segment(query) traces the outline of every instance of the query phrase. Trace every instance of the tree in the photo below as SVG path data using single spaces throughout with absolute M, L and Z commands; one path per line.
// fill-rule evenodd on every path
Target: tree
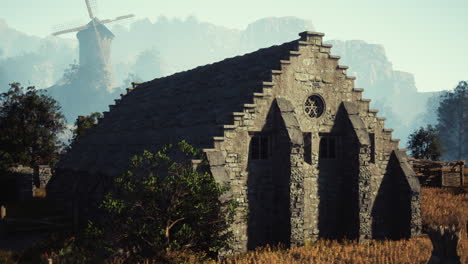
M 0 94 L 0 151 L 1 167 L 7 168 L 16 164 L 20 164 L 30 166 L 35 168 L 39 165 L 53 165 L 58 159 L 58 150 L 62 146 L 57 136 L 65 129 L 65 121 L 63 116 L 60 111 L 61 108 L 57 101 L 42 91 L 36 90 L 34 86 L 24 88 L 18 83 L 11 83 L 8 91 Z
M 408 147 L 411 151 L 414 158 L 419 159 L 425 159 L 438 160 L 442 153 L 442 149 L 440 141 L 438 134 L 438 130 L 434 127 L 429 125 L 425 128 L 421 127 L 410 135 L 408 139 Z
M 223 187 L 216 183 L 212 175 L 193 168 L 191 163 L 192 159 L 201 157 L 201 151 L 195 149 L 184 141 L 175 146 L 169 145 L 155 153 L 146 151 L 141 155 L 132 158 L 129 170 L 120 177 L 116 178 L 112 191 L 107 194 L 101 205 L 104 215 L 100 231 L 94 232 L 104 234 L 108 243 L 107 248 L 116 249 L 122 249 L 126 253 L 142 257 L 161 256 L 172 250 L 186 249 L 215 255 L 222 248 L 227 247 L 230 241 L 231 234 L 228 227 L 233 221 L 237 203 L 231 200 L 220 198 L 227 192 L 227 187 Z M 206 157 L 202 164 L 207 164 Z
M 79 138 L 86 134 L 87 130 L 89 129 L 97 124 L 99 118 L 102 118 L 102 114 L 98 112 L 94 112 L 88 116 L 79 116 L 75 122 L 75 127 L 76 127 L 73 131 L 73 135 L 72 142 L 76 142 Z
M 440 103 L 437 111 L 438 117 L 438 128 L 441 141 L 445 151 L 443 156 L 447 159 L 455 159 L 459 160 L 468 158 L 468 81 L 461 81 L 456 88 L 452 92 L 448 92 L 442 95 Z

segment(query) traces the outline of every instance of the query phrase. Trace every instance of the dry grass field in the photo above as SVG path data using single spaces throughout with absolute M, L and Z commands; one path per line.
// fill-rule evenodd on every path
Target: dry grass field
M 364 263 L 387 264 L 391 263 L 426 264 L 431 255 L 432 247 L 430 239 L 426 236 L 408 240 L 392 241 L 372 241 L 365 243 L 358 243 L 351 241 L 342 242 L 322 240 L 299 248 L 285 249 L 265 248 L 230 257 L 221 261 L 207 260 L 193 254 L 176 252 L 170 257 L 178 263 L 196 264 L 200 263 L 221 264 L 246 264 L 279 263 L 283 264 L 298 263 L 323 263 L 329 264 L 334 263 L 338 264 L 345 263 Z M 454 226 L 462 232 L 462 240 L 459 246 L 458 251 L 462 258 L 462 263 L 468 263 L 468 240 L 466 230 L 468 215 L 468 194 L 459 189 L 422 188 L 422 213 L 424 226 Z M 109 264 L 117 264 L 124 263 L 123 260 L 115 259 L 107 262 Z M 0 263 L 17 263 L 2 261 L 2 256 L 9 256 L 6 252 L 0 253 Z M 147 260 L 146 264 L 159 263 L 165 263 L 157 260 Z M 52 257 L 54 264 L 60 264 L 60 258 Z M 52 252 L 52 256 L 57 255 Z
M 290 264 L 294 263 L 339 264 L 359 263 L 388 264 L 392 263 L 411 264 L 426 264 L 431 257 L 432 245 L 430 240 L 426 235 L 418 238 L 396 241 L 371 241 L 367 243 L 359 243 L 351 241 L 343 242 L 321 240 L 303 247 L 284 250 L 280 249 L 265 248 L 231 257 L 220 261 L 204 261 L 194 255 L 182 254 L 177 255 L 180 262 L 194 264 L 202 263 L 239 264 L 268 264 L 273 263 Z M 468 240 L 466 232 L 466 227 L 468 216 L 468 194 L 460 190 L 435 188 L 422 188 L 422 213 L 424 226 L 437 226 L 441 225 L 454 226 L 464 234 L 458 251 L 462 258 L 462 263 L 468 263 Z M 117 264 L 123 263 L 117 259 L 108 263 Z M 149 264 L 162 263 L 154 260 L 144 263 Z
M 364 244 L 359 244 L 355 242 L 351 242 L 339 243 L 335 241 L 320 241 L 311 245 L 299 248 L 292 249 L 282 252 L 277 252 L 266 250 L 249 254 L 235 258 L 229 259 L 224 263 L 321 263 L 355 263 L 359 264 L 370 263 L 426 263 L 430 256 L 431 248 L 431 242 L 427 239 L 418 238 L 408 241 L 386 241 L 378 242 L 374 241 Z
M 468 219 L 468 193 L 459 189 L 428 188 L 422 188 L 422 213 L 423 223 L 426 225 L 453 225 L 462 230 L 466 233 L 466 227 Z

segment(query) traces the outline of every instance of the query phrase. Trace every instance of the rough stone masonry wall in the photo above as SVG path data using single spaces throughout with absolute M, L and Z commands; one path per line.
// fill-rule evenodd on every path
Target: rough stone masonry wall
M 244 105 L 244 112 L 233 112 L 234 124 L 224 126 L 224 137 L 214 137 L 214 149 L 205 149 L 211 168 L 212 173 L 220 183 L 230 185 L 233 197 L 239 202 L 239 207 L 236 221 L 232 228 L 235 236 L 235 240 L 232 249 L 235 252 L 239 252 L 246 251 L 248 247 L 248 218 L 250 214 L 249 209 L 249 192 L 261 192 L 261 190 L 249 190 L 247 186 L 249 185 L 249 162 L 248 158 L 250 137 L 249 131 L 273 130 L 269 126 L 273 125 L 271 117 L 268 117 L 274 99 L 271 93 L 273 86 L 269 83 L 264 83 L 263 93 L 254 94 L 254 104 L 248 104 Z M 291 164 L 296 164 L 300 150 L 296 148 L 290 151 L 298 155 L 291 155 Z M 298 217 L 295 221 L 298 226 L 303 217 Z M 295 172 L 294 174 L 301 178 L 301 173 Z M 296 212 L 302 207 L 298 205 L 295 215 L 300 215 Z M 267 188 L 270 186 L 256 186 L 260 188 Z M 297 236 L 301 236 L 300 232 L 294 232 Z
M 357 107 L 357 112 L 374 118 L 373 122 L 377 123 L 374 112 L 370 112 L 367 100 L 361 101 L 362 90 L 354 88 L 354 78 L 346 76 L 345 71 L 347 67 L 338 65 L 338 57 L 330 55 L 330 46 L 322 43 L 322 36 L 304 34 L 298 44 L 299 50 L 282 69 L 283 74 L 274 76 L 273 81 L 277 86 L 277 96 L 283 96 L 294 104 L 302 132 L 312 132 L 312 143 L 313 160 L 312 181 L 318 184 L 319 170 L 318 165 L 319 161 L 318 157 L 319 149 L 320 133 L 330 133 L 335 125 L 336 114 L 342 102 L 353 102 Z M 361 236 L 368 237 L 370 232 L 370 209 L 372 205 L 370 185 L 371 171 L 368 164 L 369 156 L 369 145 L 361 147 L 359 158 L 360 163 L 359 176 L 360 232 Z M 312 94 L 318 94 L 323 97 L 326 104 L 326 111 L 321 118 L 311 119 L 302 111 L 305 99 Z M 312 211 L 316 212 L 308 222 L 313 223 L 306 232 L 314 234 L 313 239 L 319 234 L 317 217 L 320 200 L 317 190 L 311 188 L 310 193 L 305 194 Z M 339 197 L 339 193 L 334 196 Z
M 41 165 L 36 168 L 36 170 L 30 167 L 20 165 L 9 169 L 12 174 L 11 176 L 16 178 L 16 186 L 19 200 L 24 200 L 32 198 L 35 191 L 39 188 L 43 188 L 46 186 L 52 175 L 51 169 L 49 166 Z
M 357 115 L 363 124 L 360 132 L 372 133 L 375 139 L 375 157 L 371 163 L 371 150 L 368 144 L 361 145 L 359 152 L 359 238 L 364 239 L 372 238 L 371 211 L 392 151 L 398 148 L 398 141 L 391 138 L 392 129 L 384 129 L 384 118 L 375 117 L 378 111 L 369 109 L 369 100 L 362 99 L 362 89 L 354 88 L 354 78 L 346 76 L 347 67 L 338 65 L 338 57 L 329 54 L 331 46 L 322 43 L 322 33 L 302 33 L 301 40 L 297 42 L 298 48 L 290 52 L 289 59 L 281 60 L 281 69 L 272 69 L 272 81 L 264 80 L 262 93 L 253 93 L 253 104 L 245 104 L 243 112 L 233 113 L 235 123 L 224 126 L 224 136 L 213 138 L 214 148 L 205 150 L 209 158 L 213 173 L 218 181 L 229 184 L 232 188 L 232 195 L 240 202 L 240 212 L 233 230 L 235 234 L 234 251 L 245 251 L 247 247 L 247 227 L 244 220 L 248 217 L 248 191 L 247 187 L 248 175 L 247 169 L 250 137 L 248 131 L 262 131 L 267 121 L 267 115 L 275 98 L 284 98 L 292 103 L 295 115 L 299 122 L 301 132 L 312 132 L 312 165 L 305 164 L 298 155 L 291 155 L 291 163 L 298 166 L 292 169 L 291 179 L 302 183 L 296 186 L 303 192 L 298 197 L 304 197 L 303 201 L 291 201 L 292 225 L 295 229 L 292 233 L 291 241 L 292 245 L 299 245 L 308 239 L 315 239 L 319 236 L 318 223 L 318 210 L 320 199 L 317 188 L 319 171 L 318 160 L 320 133 L 327 133 L 331 131 L 339 106 L 344 102 L 352 102 L 356 108 L 353 114 Z M 302 110 L 304 101 L 310 94 L 320 94 L 326 102 L 326 110 L 323 116 L 314 120 L 306 116 Z M 296 191 L 291 189 L 293 196 Z
M 231 186 L 232 194 L 240 204 L 239 212 L 233 229 L 235 236 L 235 241 L 232 249 L 237 252 L 246 250 L 248 246 L 248 232 L 247 219 L 249 215 L 249 191 L 258 192 L 262 190 L 249 190 L 247 187 L 249 183 L 249 162 L 248 158 L 250 138 L 249 131 L 270 131 L 275 124 L 268 115 L 275 111 L 273 102 L 274 98 L 271 94 L 272 87 L 270 83 L 264 83 L 263 93 L 254 95 L 254 100 L 255 104 L 245 105 L 245 112 L 237 113 L 233 113 L 234 117 L 234 124 L 224 126 L 224 137 L 218 137 L 214 138 L 215 145 L 213 149 L 204 149 L 210 162 L 212 172 L 220 183 L 226 183 Z M 290 241 L 291 245 L 301 245 L 304 241 L 304 219 L 303 215 L 304 205 L 304 174 L 302 168 L 303 161 L 302 134 L 299 134 L 300 141 L 291 140 L 290 149 L 290 191 L 291 234 Z M 288 127 L 289 122 L 284 120 L 290 139 L 292 133 L 296 133 L 297 138 L 297 132 L 292 132 Z M 263 188 L 267 189 L 270 186 L 255 186 L 258 188 Z M 284 111 L 288 111 L 287 107 Z

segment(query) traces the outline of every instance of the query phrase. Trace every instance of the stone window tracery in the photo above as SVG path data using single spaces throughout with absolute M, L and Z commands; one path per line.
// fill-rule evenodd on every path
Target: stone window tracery
M 308 97 L 304 103 L 304 110 L 307 115 L 311 118 L 317 118 L 321 116 L 324 112 L 325 108 L 325 103 L 322 97 L 318 95 L 312 95 Z

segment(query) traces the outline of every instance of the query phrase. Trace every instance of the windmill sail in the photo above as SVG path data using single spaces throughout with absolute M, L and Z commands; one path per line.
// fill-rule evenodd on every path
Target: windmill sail
M 100 21 L 101 24 L 105 24 L 114 22 L 125 19 L 131 18 L 135 16 L 136 15 L 130 14 L 129 15 L 121 16 L 117 17 L 113 19 L 107 19 Z
M 92 9 L 91 3 L 90 0 L 85 0 L 89 16 L 89 17 L 92 21 L 94 19 L 94 15 Z M 95 3 L 94 1 L 92 2 L 94 5 L 95 7 Z
M 77 32 L 88 28 L 88 25 L 84 25 L 86 26 L 74 27 L 76 28 L 71 28 L 64 30 L 59 31 L 52 33 L 53 36 L 57 36 L 63 34 L 74 32 Z
M 60 26 L 60 30 L 54 30 L 57 31 L 51 34 L 55 36 L 68 33 L 75 32 L 86 29 L 91 25 L 95 27 L 96 25 L 101 24 L 105 24 L 117 21 L 134 17 L 135 15 L 131 14 L 117 17 L 113 19 L 98 20 L 95 16 L 93 9 L 96 9 L 97 5 L 95 0 L 85 0 L 86 5 L 89 17 L 92 21 L 86 25 L 82 26 L 71 26 L 67 28 L 61 27 Z

